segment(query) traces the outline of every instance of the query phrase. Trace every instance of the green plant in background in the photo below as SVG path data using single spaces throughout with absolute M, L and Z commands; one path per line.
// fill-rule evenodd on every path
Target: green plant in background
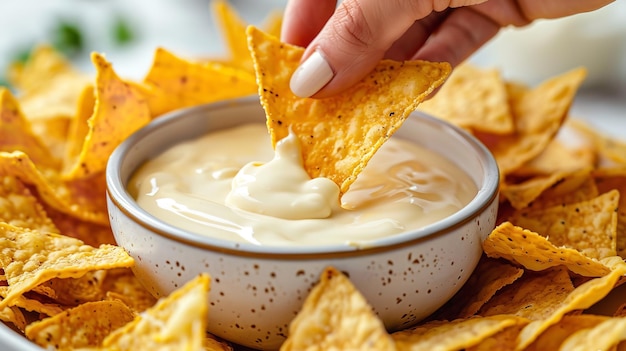
M 82 52 L 84 46 L 82 30 L 77 23 L 71 21 L 66 19 L 61 19 L 56 25 L 52 31 L 52 36 L 51 43 L 56 49 L 67 57 L 70 58 L 74 57 Z

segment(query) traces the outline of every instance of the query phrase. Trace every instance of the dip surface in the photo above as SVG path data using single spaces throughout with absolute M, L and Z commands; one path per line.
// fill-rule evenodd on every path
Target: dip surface
M 440 155 L 399 138 L 391 138 L 379 149 L 347 193 L 338 201 L 339 188 L 327 178 L 310 179 L 303 170 L 298 140 L 294 135 L 282 140 L 272 149 L 266 127 L 262 124 L 249 124 L 234 128 L 213 132 L 203 137 L 178 144 L 143 165 L 132 177 L 128 190 L 142 208 L 163 221 L 183 229 L 203 235 L 232 241 L 275 246 L 303 245 L 310 246 L 337 244 L 364 246 L 370 241 L 426 226 L 451 215 L 466 205 L 476 194 L 477 188 L 468 175 Z

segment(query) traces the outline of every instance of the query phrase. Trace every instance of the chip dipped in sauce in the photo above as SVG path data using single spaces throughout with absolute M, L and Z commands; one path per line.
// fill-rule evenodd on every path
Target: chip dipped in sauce
M 137 200 L 140 206 L 153 215 L 175 226 L 197 233 L 226 240 L 273 246 L 343 244 L 365 247 L 369 241 L 429 225 L 454 213 L 466 205 L 476 194 L 476 186 L 466 174 L 442 156 L 405 140 L 393 138 L 384 144 L 347 192 L 339 199 L 339 187 L 328 178 L 310 178 L 303 168 L 299 140 L 292 134 L 283 139 L 272 149 L 266 127 L 261 124 L 249 124 L 214 132 L 205 136 L 176 145 L 142 166 L 131 179 L 129 190 Z

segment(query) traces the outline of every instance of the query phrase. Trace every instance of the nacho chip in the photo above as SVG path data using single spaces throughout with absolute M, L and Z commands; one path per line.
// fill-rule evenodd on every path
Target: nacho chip
M 626 340 L 626 320 L 625 316 L 620 318 L 616 318 L 608 319 L 590 328 L 578 331 L 569 336 L 561 346 L 561 350 L 575 351 L 598 350 L 609 350 L 612 346 L 616 346 L 621 341 Z
M 617 166 L 610 168 L 603 168 L 595 170 L 592 174 L 599 190 L 603 192 L 607 192 L 613 190 L 617 190 L 620 194 L 617 215 L 616 244 L 617 254 L 626 259 L 626 166 Z
M 445 80 L 450 72 L 450 65 L 446 63 L 433 63 L 421 61 L 399 62 L 388 60 L 381 61 L 369 76 L 346 91 L 336 96 L 324 99 L 300 98 L 294 95 L 289 88 L 289 80 L 298 65 L 304 49 L 284 43 L 252 26 L 248 26 L 249 45 L 255 64 L 261 102 L 265 110 L 273 145 L 292 131 L 300 139 L 304 168 L 311 177 L 328 177 L 340 186 L 341 193 L 345 193 L 376 151 L 400 126 L 417 105 Z
M 478 314 L 482 316 L 489 316 L 502 314 L 515 315 L 526 318 L 530 320 L 538 320 L 550 316 L 558 304 L 562 302 L 574 289 L 573 285 L 566 268 L 562 266 L 557 266 L 538 272 L 525 272 L 524 276 L 512 284 L 506 287 L 499 292 L 478 311 Z
M 596 159 L 594 150 L 588 147 L 575 147 L 567 146 L 562 142 L 557 139 L 553 139 L 539 155 L 510 173 L 515 176 L 522 177 L 529 177 L 541 175 L 549 175 L 557 172 L 572 171 L 587 169 L 591 169 L 595 165 Z
M 4 223 L 0 223 L 0 246 L 3 254 L 0 258 L 0 266 L 4 271 L 8 287 L 7 294 L 0 304 L 0 309 L 10 304 L 13 299 L 41 284 L 54 278 L 79 278 L 88 272 L 96 270 L 129 267 L 133 265 L 134 261 L 122 248 L 110 245 L 103 245 L 97 248 L 84 245 L 82 241 L 57 234 L 34 231 L 12 226 Z
M 20 331 L 24 330 L 27 324 L 25 317 L 21 310 L 17 307 L 11 306 L 13 307 L 6 307 L 0 310 L 0 321 L 11 324 Z
M 34 47 L 29 56 L 29 59 L 24 63 L 15 64 L 10 68 L 9 77 L 10 83 L 24 95 L 31 91 L 39 88 L 43 82 L 48 82 L 57 76 L 76 72 L 69 61 L 59 52 L 51 46 L 47 44 L 42 44 Z
M 447 320 L 467 318 L 476 314 L 484 304 L 492 298 L 498 291 L 506 286 L 511 284 L 521 277 L 524 272 L 521 268 L 515 266 L 505 261 L 487 257 L 483 255 L 468 280 L 454 296 L 438 311 L 430 318 L 441 320 Z
M 27 293 L 14 299 L 11 303 L 11 306 L 19 308 L 25 311 L 36 313 L 43 316 L 53 316 L 62 312 L 65 308 L 65 306 L 50 300 L 45 296 L 32 292 L 27 292 Z M 5 297 L 7 294 L 8 289 L 5 285 L 0 288 L 0 296 Z
M 92 57 L 92 61 L 96 68 L 96 103 L 93 115 L 89 120 L 89 130 L 79 155 L 69 172 L 64 176 L 68 179 L 86 178 L 103 171 L 111 153 L 123 140 L 150 121 L 150 113 L 147 103 L 141 94 L 128 84 L 119 78 L 112 68 L 111 64 L 101 55 L 94 53 Z
M 431 350 L 435 349 L 446 350 L 461 350 L 475 345 L 487 338 L 509 327 L 519 324 L 527 323 L 525 319 L 515 316 L 500 315 L 488 317 L 473 317 L 466 319 L 460 319 L 448 322 L 441 322 L 437 321 L 421 325 L 416 328 L 398 332 L 391 334 L 396 344 L 397 350 L 401 351 L 406 350 Z
M 484 69 L 465 63 L 455 68 L 448 79 L 435 96 L 421 104 L 418 109 L 463 128 L 497 134 L 508 134 L 514 132 L 513 116 L 510 110 L 505 83 L 497 69 Z
M 301 310 L 290 324 L 288 337 L 281 347 L 282 351 L 311 349 L 312 350 L 395 350 L 394 342 L 386 331 L 382 322 L 375 314 L 363 296 L 359 293 L 346 276 L 331 267 L 327 267 L 321 275 L 320 281 L 309 294 Z
M 527 326 L 523 328 L 518 338 L 518 348 L 523 349 L 529 345 L 548 328 L 561 320 L 566 313 L 576 310 L 580 310 L 588 308 L 606 296 L 614 287 L 618 279 L 622 276 L 626 274 L 626 262 L 619 257 L 611 257 L 601 260 L 602 264 L 611 269 L 610 273 L 602 277 L 592 279 L 579 286 L 567 296 L 568 297 L 555 307 L 554 312 L 548 317 L 544 319 L 530 322 Z
M 183 350 L 198 350 L 202 349 L 205 337 L 206 319 L 208 308 L 208 295 L 210 284 L 210 277 L 203 273 L 168 296 L 158 301 L 155 306 L 136 316 L 133 321 L 118 329 L 105 338 L 102 344 L 104 348 L 108 348 L 119 351 L 147 349 L 170 350 L 174 351 Z
M 559 347 L 562 345 L 563 341 L 577 331 L 594 327 L 608 319 L 610 317 L 596 315 L 585 314 L 581 315 L 566 315 L 556 324 L 547 329 L 528 347 L 524 351 L 528 351 L 559 350 Z
M 68 306 L 76 306 L 83 303 L 101 300 L 104 298 L 104 291 L 102 287 L 103 281 L 105 280 L 107 271 L 103 270 L 91 271 L 78 278 L 64 278 L 66 279 L 55 278 L 45 282 L 33 289 L 33 291 L 38 291 L 42 288 L 49 289 L 47 295 L 56 302 Z
M 59 233 L 59 231 L 47 214 L 38 200 L 22 182 L 17 178 L 13 176 L 4 176 L 0 175 L 0 222 L 4 222 L 19 227 Z
M 139 281 L 130 269 L 127 268 L 123 269 L 109 270 L 101 289 L 106 292 L 106 299 L 111 300 L 118 300 L 124 303 L 137 313 L 139 313 L 153 306 L 157 300 Z
M 590 257 L 598 259 L 616 255 L 616 239 L 617 211 L 620 194 L 617 190 L 612 190 L 589 201 L 581 202 L 538 210 L 524 210 L 516 212 L 509 220 L 513 224 L 533 231 L 545 237 L 554 245 L 560 247 L 567 247 L 575 249 Z
M 160 47 L 156 50 L 152 67 L 144 79 L 143 84 L 147 86 L 143 90 L 147 97 L 151 115 L 155 117 L 176 109 L 244 96 L 253 95 L 257 90 L 256 82 L 253 75 L 245 71 L 211 62 L 201 63 L 184 60 Z
M 56 315 L 30 324 L 26 327 L 25 336 L 43 348 L 50 348 L 60 351 L 70 351 L 78 348 L 99 346 L 107 335 L 113 331 L 123 326 L 134 319 L 134 313 L 123 303 L 116 301 L 99 301 L 95 302 L 89 302 Z
M 247 24 L 239 16 L 236 11 L 228 1 L 224 0 L 213 0 L 212 5 L 213 12 L 217 23 L 221 31 L 222 36 L 226 42 L 227 50 L 229 53 L 229 62 L 235 66 L 248 72 L 254 73 L 253 63 L 247 45 L 246 28 Z
M 488 257 L 503 258 L 521 265 L 530 270 L 538 271 L 564 264 L 571 271 L 580 275 L 594 277 L 603 276 L 609 273 L 610 269 L 599 261 L 585 256 L 576 250 L 568 248 L 556 247 L 545 238 L 534 232 L 515 226 L 508 221 L 495 228 L 483 243 L 483 247 Z
M 93 85 L 89 85 L 82 88 L 73 114 L 69 124 L 66 136 L 66 143 L 64 151 L 64 165 L 65 171 L 69 171 L 74 164 L 75 160 L 79 157 L 90 128 L 88 122 L 94 112 L 96 101 L 95 91 Z
M 516 133 L 494 137 L 484 133 L 476 133 L 477 137 L 491 150 L 498 163 L 501 173 L 505 175 L 510 173 L 540 154 L 555 136 L 566 117 L 575 95 L 586 74 L 586 69 L 579 68 L 545 81 L 536 88 L 527 90 L 517 85 L 508 85 L 514 119 Z
M 60 166 L 59 160 L 55 159 L 42 141 L 33 132 L 30 122 L 26 119 L 22 113 L 18 103 L 8 89 L 0 87 L 0 150 L 5 152 L 22 151 L 28 154 L 31 159 L 38 167 L 55 169 Z
M 516 351 L 517 337 L 520 331 L 528 323 L 519 323 L 513 326 L 508 327 L 497 333 L 484 339 L 478 344 L 468 348 L 464 351 Z
M 611 161 L 620 164 L 626 164 L 626 142 L 622 141 L 598 131 L 582 120 L 574 120 L 569 125 L 571 126 L 581 133 L 593 143 L 600 154 L 607 161 Z

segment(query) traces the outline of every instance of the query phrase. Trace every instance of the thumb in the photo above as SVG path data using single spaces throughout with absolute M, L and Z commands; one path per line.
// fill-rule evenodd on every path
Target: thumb
M 433 10 L 442 11 L 449 7 L 462 6 L 471 3 L 485 1 L 483 0 L 399 0 L 386 1 L 373 0 L 343 0 L 318 35 L 306 49 L 300 66 L 291 77 L 290 87 L 294 94 L 301 97 L 309 97 L 314 95 L 319 98 L 333 95 L 353 85 L 369 73 L 384 56 L 386 51 L 418 20 L 428 16 Z M 413 44 L 418 48 L 427 38 L 430 33 L 422 32 Z

